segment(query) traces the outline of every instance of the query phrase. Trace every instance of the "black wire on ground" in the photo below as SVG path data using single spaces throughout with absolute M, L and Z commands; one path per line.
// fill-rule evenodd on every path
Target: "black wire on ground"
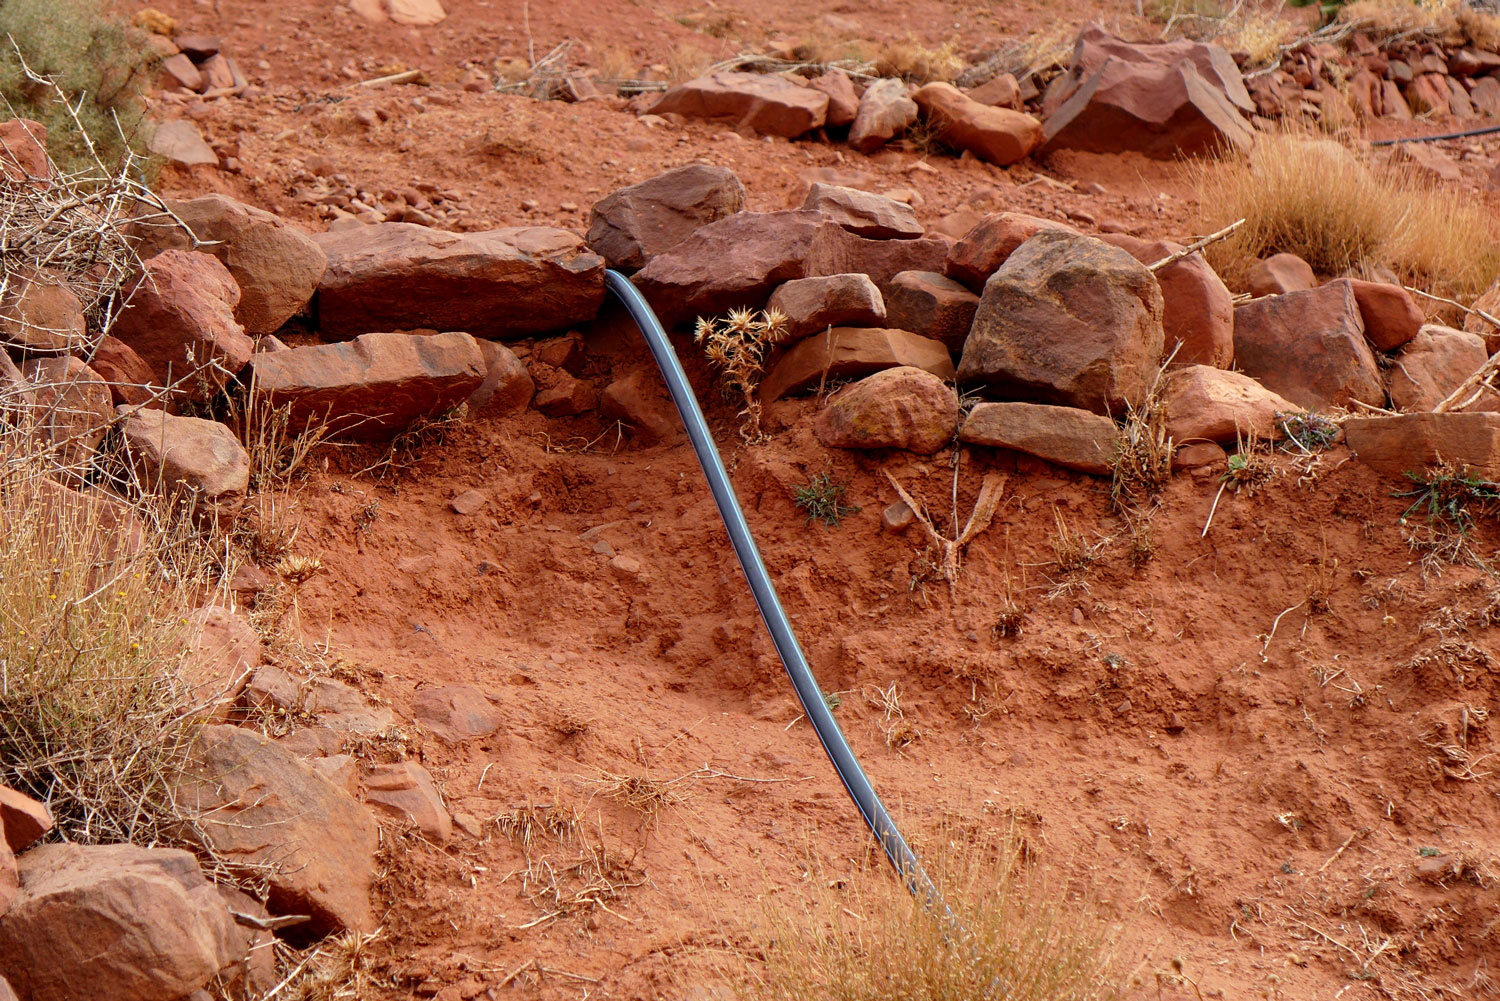
M 1424 136 L 1373 141 L 1369 144 L 1373 147 L 1380 147 L 1408 143 L 1428 142 L 1451 139 L 1465 138 L 1500 132 L 1500 125 L 1471 130 Z
M 804 711 L 845 788 L 896 871 L 913 894 L 940 913 L 948 912 L 937 890 L 885 808 L 838 727 L 793 632 L 754 541 L 704 417 L 674 349 L 653 310 L 627 277 L 610 269 L 606 273 L 606 287 L 621 300 L 647 342 L 683 422 L 762 617 Z

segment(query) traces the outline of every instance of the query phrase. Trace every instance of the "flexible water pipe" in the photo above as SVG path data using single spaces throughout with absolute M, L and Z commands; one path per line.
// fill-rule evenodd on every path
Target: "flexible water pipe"
M 839 729 L 799 645 L 760 556 L 720 456 L 680 362 L 654 311 L 629 279 L 616 271 L 606 270 L 606 287 L 620 299 L 645 339 L 662 374 L 688 434 L 757 605 L 804 712 L 813 727 L 843 785 L 908 889 L 928 906 L 947 912 L 940 895 L 892 820 Z

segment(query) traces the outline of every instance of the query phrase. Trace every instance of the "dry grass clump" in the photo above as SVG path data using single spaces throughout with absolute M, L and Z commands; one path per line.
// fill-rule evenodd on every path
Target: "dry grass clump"
M 739 397 L 743 402 L 741 435 L 753 443 L 763 437 L 760 425 L 761 407 L 757 392 L 770 351 L 787 337 L 787 318 L 776 309 L 758 312 L 748 309 L 734 309 L 724 318 L 698 318 L 694 340 L 701 345 L 710 363 L 720 371 L 726 397 Z
M 1470 44 L 1492 52 L 1500 43 L 1500 16 L 1458 0 L 1354 0 L 1340 7 L 1337 19 L 1344 24 L 1355 25 L 1378 38 L 1396 35 L 1421 36 L 1452 45 Z
M 1159 368 L 1147 393 L 1139 404 L 1127 403 L 1127 414 L 1120 431 L 1112 464 L 1111 500 L 1120 511 L 1143 496 L 1155 498 L 1171 478 L 1174 444 L 1166 429 L 1166 403 L 1163 391 L 1163 376 L 1177 352 L 1176 348 Z
M 898 77 L 909 82 L 920 84 L 936 81 L 952 83 L 966 66 L 959 56 L 957 43 L 950 40 L 935 48 L 922 44 L 913 37 L 902 41 L 889 42 L 882 45 L 874 58 L 875 73 L 882 77 Z
M 1229 237 L 1205 249 L 1212 265 L 1232 285 L 1243 286 L 1248 271 L 1258 259 L 1282 251 L 1299 255 L 1321 274 L 1388 268 L 1406 282 L 1473 296 L 1489 286 L 1500 271 L 1500 227 L 1482 206 L 1446 190 L 1431 188 L 1407 171 L 1379 171 L 1360 161 L 1354 152 L 1331 140 L 1314 140 L 1292 135 L 1261 136 L 1253 155 L 1200 163 L 1188 168 L 1200 192 L 1198 223 L 1212 232 L 1242 217 L 1247 221 Z
M 1034 870 L 1027 869 L 1023 845 L 1015 840 L 990 851 L 956 848 L 935 880 L 952 915 L 928 907 L 907 893 L 902 883 L 881 869 L 853 876 L 850 889 L 839 891 L 845 881 L 819 877 L 810 882 L 818 891 L 808 914 L 799 907 L 794 915 L 770 903 L 763 937 L 764 963 L 747 971 L 739 997 L 761 1001 L 964 1001 L 999 997 L 1011 1001 L 1102 1001 L 1120 996 L 1115 964 L 1116 936 L 1087 901 L 1063 892 Z

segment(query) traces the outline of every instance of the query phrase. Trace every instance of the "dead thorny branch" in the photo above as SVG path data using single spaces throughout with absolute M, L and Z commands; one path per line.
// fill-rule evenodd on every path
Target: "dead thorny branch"
M 956 485 L 953 513 L 956 536 L 950 539 L 938 532 L 924 506 L 918 503 L 901 485 L 889 471 L 885 469 L 884 474 L 902 500 L 907 504 L 938 551 L 938 575 L 948 582 L 951 592 L 956 585 L 960 567 L 960 559 L 963 548 L 990 525 L 999 504 L 1008 478 L 1004 474 L 988 473 L 982 482 L 978 498 L 967 522 L 961 531 L 957 531 Z M 955 466 L 955 481 L 957 476 L 957 466 Z

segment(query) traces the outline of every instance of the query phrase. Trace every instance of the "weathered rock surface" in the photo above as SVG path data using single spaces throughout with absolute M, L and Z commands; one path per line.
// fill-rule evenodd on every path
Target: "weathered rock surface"
M 1500 479 L 1500 413 L 1415 413 L 1388 417 L 1350 417 L 1343 425 L 1347 444 L 1359 460 L 1381 472 L 1399 475 L 1409 472 L 1419 473 L 1442 462 L 1464 465 L 1484 479 Z
M 814 182 L 811 187 L 802 209 L 822 212 L 847 230 L 861 236 L 878 239 L 905 239 L 922 236 L 924 231 L 911 206 L 884 196 L 852 188 Z
M 901 330 L 835 327 L 824 336 L 808 337 L 790 349 L 771 368 L 759 387 L 761 398 L 769 403 L 790 393 L 813 389 L 828 380 L 853 378 L 896 367 L 909 366 L 928 372 L 944 380 L 952 379 L 954 370 L 948 351 L 940 342 Z
M 249 706 L 314 717 L 323 730 L 367 736 L 385 734 L 395 722 L 394 713 L 387 707 L 372 704 L 355 688 L 334 678 L 321 676 L 299 679 L 277 667 L 265 665 L 255 671 L 243 693 L 243 703 Z
M 192 773 L 179 782 L 176 793 L 179 804 L 189 812 L 210 847 L 226 861 L 248 867 L 270 864 L 268 905 L 273 914 L 309 914 L 308 934 L 321 935 L 344 929 L 371 930 L 375 921 L 369 897 L 375 871 L 376 825 L 368 811 L 343 791 L 273 741 L 248 729 L 226 726 L 208 726 L 202 729 Z
M 912 99 L 935 126 L 942 141 L 949 146 L 970 152 L 989 163 L 1006 166 L 1020 161 L 1042 144 L 1043 124 L 1024 112 L 984 104 L 969 97 L 947 82 L 932 82 L 918 89 Z
M 1235 308 L 1235 360 L 1240 369 L 1270 390 L 1305 409 L 1315 411 L 1348 404 L 1354 400 L 1378 406 L 1384 403 L 1385 393 L 1376 361 L 1364 333 L 1364 325 L 1351 286 L 1346 282 L 1335 282 L 1315 289 L 1254 300 Z
M 416 827 L 423 835 L 441 845 L 452 838 L 452 820 L 429 772 L 421 764 L 409 760 L 400 762 L 373 766 L 365 776 L 365 802 L 377 812 Z
M 482 340 L 477 342 L 485 367 L 484 379 L 466 401 L 471 413 L 487 412 L 502 416 L 508 416 L 525 410 L 535 394 L 534 381 L 523 363 L 509 348 L 497 342 Z
M 0 124 L 0 172 L 13 180 L 49 180 L 51 175 L 50 160 L 47 153 L 47 128 L 34 120 L 14 118 Z
M 178 119 L 158 124 L 152 133 L 148 146 L 151 152 L 180 167 L 217 166 L 219 162 L 218 156 L 205 140 L 195 124 L 190 120 Z
M 1201 254 L 1194 254 L 1154 272 L 1163 296 L 1164 356 L 1175 352 L 1174 365 L 1207 365 L 1226 369 L 1233 359 L 1233 296 Z M 1182 250 L 1182 245 L 1163 240 L 1148 241 L 1122 234 L 1101 236 L 1105 242 L 1121 248 L 1148 267 Z
M 820 90 L 795 84 L 779 76 L 739 72 L 720 72 L 671 87 L 649 110 L 653 114 L 677 113 L 692 118 L 723 120 L 765 135 L 795 138 L 825 123 L 830 98 Z
M 223 388 L 246 364 L 254 351 L 253 343 L 233 314 L 240 300 L 240 291 L 232 275 L 216 257 L 203 253 L 170 249 L 146 261 L 141 275 L 134 281 L 111 332 L 129 347 L 153 370 L 158 385 L 163 386 L 192 375 L 177 391 L 194 398 L 203 398 Z
M 560 329 L 594 318 L 603 299 L 604 259 L 589 251 L 579 237 L 561 229 L 525 227 L 466 233 L 444 232 L 416 224 L 384 223 L 327 232 L 314 237 L 329 258 L 316 298 L 319 329 L 326 338 L 346 339 L 370 332 L 419 329 L 460 330 L 482 337 L 511 338 Z
M 675 246 L 702 226 L 743 210 L 746 191 L 734 173 L 726 168 L 693 163 L 610 193 L 592 207 L 587 241 L 590 248 L 616 269 L 638 270 L 655 256 Z
M 12 852 L 22 852 L 53 828 L 53 818 L 45 805 L 28 796 L 4 785 L 0 785 L 0 830 L 5 844 Z
M 767 310 L 777 309 L 786 316 L 786 332 L 788 339 L 797 339 L 821 332 L 831 326 L 883 326 L 886 321 L 886 308 L 879 288 L 865 274 L 844 274 L 793 280 L 778 287 L 767 303 Z
M 988 215 L 952 246 L 946 264 L 946 274 L 977 293 L 982 292 L 986 281 L 1018 247 L 1041 231 L 1054 230 L 1075 235 L 1082 235 L 1077 229 L 1064 223 L 1012 212 L 1002 212 Z
M 46 442 L 55 458 L 76 478 L 84 475 L 114 416 L 113 400 L 108 386 L 102 378 L 78 358 L 70 356 L 37 358 L 23 365 L 21 371 L 31 388 L 25 397 L 25 405 L 40 440 Z
M 886 78 L 869 84 L 860 99 L 856 116 L 850 129 L 848 140 L 851 147 L 859 152 L 870 153 L 902 134 L 916 119 L 919 113 L 916 103 L 911 99 L 907 85 L 902 79 Z
M 1278 253 L 1258 262 L 1250 270 L 1248 277 L 1249 292 L 1254 296 L 1279 295 L 1291 292 L 1308 290 L 1317 286 L 1317 279 L 1310 265 L 1296 254 Z
M 107 384 L 114 404 L 143 405 L 152 399 L 151 386 L 155 379 L 154 372 L 133 349 L 113 336 L 107 335 L 100 339 L 89 359 L 89 365 Z
M 979 302 L 979 297 L 954 280 L 935 272 L 907 271 L 894 276 L 885 291 L 886 321 L 893 328 L 905 330 L 940 341 L 955 353 L 961 351 L 966 340 Z
M 178 670 L 178 675 L 188 688 L 189 707 L 205 718 L 221 722 L 226 721 L 253 673 L 259 668 L 264 657 L 264 648 L 258 633 L 240 613 L 221 605 L 207 605 L 190 617 L 185 638 L 185 657 Z
M 445 685 L 418 689 L 412 698 L 412 713 L 417 722 L 426 730 L 442 740 L 455 744 L 489 736 L 503 725 L 504 718 L 500 711 L 480 690 L 468 685 Z
M 1162 294 L 1151 272 L 1127 253 L 1095 239 L 1044 230 L 1017 249 L 987 282 L 957 372 L 961 383 L 982 383 L 1027 400 L 1120 414 L 1143 397 L 1156 371 L 1163 347 Z
M 649 442 L 657 442 L 675 439 L 684 433 L 678 412 L 662 381 L 660 373 L 654 365 L 648 364 L 638 367 L 607 385 L 600 395 L 599 405 L 601 413 L 608 419 L 621 421 L 629 427 L 636 438 Z
M 825 117 L 825 125 L 832 127 L 850 126 L 855 120 L 859 109 L 860 100 L 848 75 L 841 70 L 834 68 L 808 81 L 809 86 L 828 95 L 829 102 Z
M 1417 336 L 1399 350 L 1389 374 L 1389 395 L 1394 406 L 1404 412 L 1429 412 L 1462 385 L 1464 381 L 1484 364 L 1488 357 L 1484 341 L 1479 335 L 1429 323 L 1423 326 Z M 1487 389 L 1468 411 L 1500 411 L 1500 395 Z
M 1393 351 L 1416 337 L 1424 321 L 1424 315 L 1412 295 L 1398 285 L 1350 279 L 1340 279 L 1351 287 L 1363 321 L 1365 335 L 1377 351 Z
M 38 847 L 18 857 L 20 893 L 0 923 L 0 973 L 27 1001 L 74 1001 L 83 997 L 127 1001 L 162 1001 L 187 996 L 236 960 L 237 933 L 226 906 L 189 852 L 122 845 L 92 846 L 53 844 Z
M 485 360 L 476 341 L 465 332 L 435 334 L 367 333 L 347 343 L 308 346 L 280 352 L 256 354 L 251 362 L 255 392 L 274 406 L 290 405 L 293 425 L 300 426 L 327 420 L 329 434 L 360 440 L 381 440 L 394 436 L 420 416 L 436 414 L 462 403 L 481 386 L 487 375 Z
M 249 456 L 230 429 L 216 421 L 170 415 L 161 410 L 120 407 L 124 447 L 140 489 L 180 499 L 202 518 L 217 517 L 225 524 L 238 512 L 249 484 Z
M 327 264 L 327 257 L 314 239 L 270 213 L 217 193 L 189 200 L 167 200 L 167 205 L 187 229 L 168 219 L 139 221 L 130 228 L 144 260 L 166 250 L 198 250 L 218 258 L 237 282 L 241 294 L 233 315 L 247 333 L 254 335 L 273 333 L 309 303 L 321 280 Z
M 960 428 L 959 439 L 965 443 L 1012 450 L 1028 454 L 1062 467 L 1096 475 L 1110 475 L 1118 449 L 1120 432 L 1112 420 L 1079 408 L 1017 402 L 985 402 L 975 406 Z
M 1267 389 L 1255 380 L 1239 373 L 1203 365 L 1193 365 L 1168 372 L 1163 390 L 1166 409 L 1167 432 L 1174 442 L 1182 444 L 1205 440 L 1227 445 L 1253 436 L 1266 441 L 1280 436 L 1278 414 L 1290 415 L 1300 412 L 1301 408 Z
M 32 353 L 55 354 L 84 348 L 86 325 L 81 303 L 65 282 L 48 272 L 22 267 L 8 275 L 7 288 L 0 300 L 0 343 L 24 355 Z
M 877 372 L 842 390 L 825 405 L 815 424 L 815 434 L 826 446 L 855 449 L 900 448 L 920 454 L 932 454 L 952 441 L 958 425 L 958 402 L 956 394 L 942 379 L 922 369 L 903 366 Z

